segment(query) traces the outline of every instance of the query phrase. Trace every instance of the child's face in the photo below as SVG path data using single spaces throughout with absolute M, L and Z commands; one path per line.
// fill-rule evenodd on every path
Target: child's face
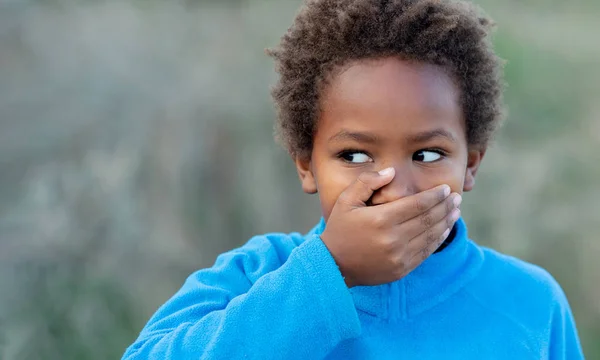
M 391 183 L 373 194 L 370 203 L 375 205 L 391 201 L 444 184 L 449 184 L 453 192 L 461 193 L 472 189 L 476 172 L 485 150 L 468 148 L 463 112 L 459 103 L 459 91 L 450 77 L 440 67 L 403 61 L 395 58 L 386 58 L 377 60 L 357 61 L 338 72 L 324 89 L 321 95 L 321 110 L 310 159 L 295 159 L 304 191 L 310 193 L 319 193 L 323 216 L 327 219 L 339 195 L 364 171 L 377 171 L 394 166 L 396 175 Z

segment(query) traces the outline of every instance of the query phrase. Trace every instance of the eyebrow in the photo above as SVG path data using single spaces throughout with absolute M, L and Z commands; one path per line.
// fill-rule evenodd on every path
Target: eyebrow
M 365 132 L 351 132 L 346 130 L 342 130 L 328 139 L 331 141 L 337 141 L 352 140 L 357 142 L 366 143 L 374 143 L 378 142 L 378 137 L 373 134 Z
M 446 130 L 440 128 L 432 130 L 425 131 L 415 134 L 409 135 L 407 138 L 409 142 L 418 143 L 422 143 L 438 137 L 442 137 L 446 138 L 451 141 L 456 143 L 457 141 L 455 137 L 451 133 Z
M 362 143 L 368 143 L 372 144 L 378 142 L 378 138 L 376 135 L 366 132 L 353 132 L 345 130 L 342 130 L 328 139 L 331 141 L 339 141 L 350 140 Z M 457 142 L 456 138 L 451 133 L 446 130 L 440 128 L 438 129 L 430 130 L 410 135 L 406 138 L 409 142 L 418 143 L 423 143 L 438 137 L 443 137 L 455 143 Z

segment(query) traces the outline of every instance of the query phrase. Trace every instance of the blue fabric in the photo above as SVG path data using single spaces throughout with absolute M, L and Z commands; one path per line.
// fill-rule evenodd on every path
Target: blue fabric
M 308 234 L 271 234 L 255 237 L 242 247 L 219 256 L 212 268 L 200 270 L 189 277 L 181 289 L 154 314 L 135 342 L 128 349 L 122 358 L 127 360 L 216 359 L 535 359 L 582 359 L 583 355 L 571 311 L 564 293 L 549 273 L 539 267 L 479 246 L 469 240 L 464 222 L 461 218 L 457 224 L 456 238 L 444 250 L 431 256 L 409 275 L 398 281 L 380 286 L 347 288 L 334 260 L 319 236 L 325 227 L 324 220 Z

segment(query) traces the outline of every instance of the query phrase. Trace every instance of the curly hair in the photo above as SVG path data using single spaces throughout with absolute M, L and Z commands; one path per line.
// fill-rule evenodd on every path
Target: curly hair
M 278 114 L 275 129 L 276 138 L 289 152 L 292 157 L 310 156 L 319 113 L 319 95 L 336 70 L 353 61 L 394 56 L 409 61 L 423 62 L 440 66 L 455 80 L 461 94 L 461 103 L 466 121 L 468 144 L 485 147 L 503 117 L 503 100 L 502 61 L 494 52 L 488 35 L 493 25 L 491 20 L 480 14 L 479 8 L 466 2 L 445 0 L 307 0 L 276 48 L 267 50 L 268 54 L 274 58 L 279 79 L 271 91 Z

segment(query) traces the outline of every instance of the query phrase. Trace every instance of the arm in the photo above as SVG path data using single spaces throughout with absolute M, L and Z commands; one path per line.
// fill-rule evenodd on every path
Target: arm
M 352 299 L 336 264 L 326 247 L 318 236 L 310 235 L 305 242 L 293 250 L 286 261 L 281 264 L 282 250 L 265 237 L 254 238 L 243 248 L 221 255 L 212 268 L 199 271 L 190 277 L 179 292 L 156 312 L 134 344 L 129 347 L 123 357 L 124 360 L 227 359 L 263 359 L 322 358 L 343 340 L 358 336 L 360 332 L 360 325 Z

